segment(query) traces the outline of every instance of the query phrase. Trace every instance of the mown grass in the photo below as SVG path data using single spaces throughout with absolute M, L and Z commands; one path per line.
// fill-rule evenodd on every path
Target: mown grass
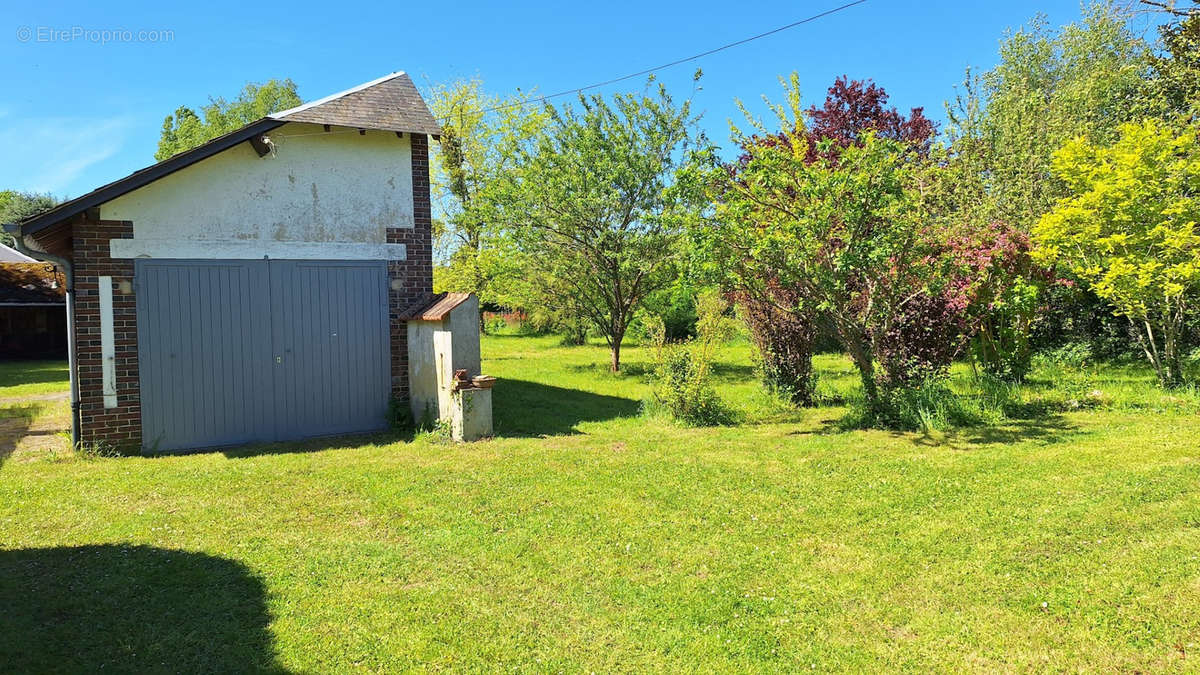
M 22 451 L 22 461 L 49 457 L 60 458 L 69 453 L 69 434 L 64 431 L 70 426 L 70 408 L 67 392 L 69 387 L 67 363 L 63 361 L 0 361 L 0 466 L 15 452 Z
M 421 669 L 563 671 L 1196 670 L 1200 636 L 1200 420 L 1187 401 L 1162 403 L 1135 367 L 1099 389 L 1126 403 L 1141 396 L 1148 405 L 1104 404 L 928 434 L 840 430 L 842 405 L 795 411 L 760 392 L 744 343 L 723 348 L 716 371 L 720 393 L 753 422 L 737 427 L 690 429 L 639 414 L 650 356 L 636 346 L 626 350 L 626 373 L 609 375 L 603 347 L 559 348 L 553 338 L 487 337 L 484 369 L 502 378 L 495 388 L 497 439 L 468 446 L 373 437 L 153 458 L 7 462 L 0 470 L 0 664 L 15 670 L 143 669 L 316 671 Z M 839 356 L 817 359 L 828 401 L 853 396 L 853 373 Z M 1036 383 L 1019 395 L 1038 396 Z
M 13 399 L 28 396 L 65 392 L 68 384 L 68 366 L 66 361 L 52 360 L 40 360 L 36 361 L 0 361 L 0 399 Z

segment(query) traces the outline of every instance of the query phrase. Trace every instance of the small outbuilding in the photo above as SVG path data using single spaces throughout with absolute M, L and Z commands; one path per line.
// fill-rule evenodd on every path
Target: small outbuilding
M 0 358 L 9 359 L 38 358 L 61 358 L 67 354 L 67 339 L 65 301 L 65 279 L 54 265 L 37 261 L 0 244 Z
M 453 437 L 458 440 L 475 440 L 492 435 L 491 388 L 494 378 L 482 376 L 479 336 L 479 302 L 475 295 L 464 293 L 443 293 L 434 295 L 412 308 L 406 317 L 409 366 L 410 397 L 413 418 L 421 425 L 437 420 L 448 420 Z
M 397 73 L 262 119 L 11 226 L 24 250 L 64 268 L 73 325 L 72 373 L 78 441 L 169 451 L 379 430 L 388 426 L 389 399 L 410 399 L 409 312 L 432 296 L 432 253 L 428 138 L 439 138 L 439 127 L 407 74 Z

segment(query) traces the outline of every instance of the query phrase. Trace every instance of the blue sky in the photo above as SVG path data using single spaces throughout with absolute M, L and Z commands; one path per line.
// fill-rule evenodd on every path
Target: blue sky
M 0 188 L 44 191 L 71 198 L 151 163 L 163 118 L 181 104 L 200 105 L 211 95 L 234 96 L 245 82 L 291 76 L 307 101 L 403 69 L 421 86 L 478 74 L 495 93 L 532 88 L 548 93 L 601 81 L 744 38 L 837 6 L 844 0 L 808 0 L 789 2 L 691 2 L 387 3 L 371 8 L 299 0 L 272 8 L 256 3 L 115 3 L 8 0 L 0 36 L 0 58 L 6 74 L 0 107 Z M 763 93 L 779 99 L 779 76 L 798 71 L 807 101 L 820 100 L 834 77 L 871 78 L 885 87 L 899 107 L 924 106 L 931 117 L 944 119 L 943 102 L 952 97 L 966 67 L 991 67 L 1003 33 L 1042 11 L 1056 25 L 1076 20 L 1080 12 L 1077 0 L 986 2 L 870 0 L 835 15 L 659 74 L 679 97 L 691 91 L 691 74 L 698 65 L 706 72 L 694 101 L 710 136 L 723 143 L 728 137 L 727 119 L 740 117 L 733 100 L 739 97 L 759 110 Z M 102 43 L 105 30 L 129 30 L 134 41 Z M 138 42 L 141 31 L 171 31 L 170 39 Z M 606 91 L 640 89 L 639 79 L 608 87 Z

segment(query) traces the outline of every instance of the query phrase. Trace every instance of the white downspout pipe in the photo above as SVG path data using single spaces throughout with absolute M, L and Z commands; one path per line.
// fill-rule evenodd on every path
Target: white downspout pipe
M 31 249 L 26 245 L 19 224 L 4 224 L 3 229 L 13 235 L 15 249 L 30 257 L 57 265 L 63 270 L 65 281 L 68 342 L 68 360 L 70 391 L 71 419 L 71 435 L 72 447 L 78 447 L 80 436 L 80 400 L 76 367 L 76 349 L 73 274 L 72 262 L 63 257 Z

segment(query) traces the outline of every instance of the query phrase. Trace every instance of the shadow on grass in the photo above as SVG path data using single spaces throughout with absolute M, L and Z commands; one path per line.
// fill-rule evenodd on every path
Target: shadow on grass
M 635 416 L 640 413 L 641 402 L 633 399 L 599 394 L 526 381 L 505 378 L 498 380 L 493 390 L 493 430 L 496 437 L 536 437 L 579 433 L 575 426 L 581 423 Z M 386 444 L 412 441 L 417 434 L 414 430 L 329 436 L 309 439 L 237 446 L 190 449 L 177 452 L 145 452 L 145 456 L 169 456 L 210 452 L 220 452 L 230 458 L 244 458 L 276 454 L 304 453 L 372 444 Z
M 497 382 L 493 391 L 493 414 L 495 435 L 501 437 L 530 437 L 575 434 L 579 423 L 606 420 L 637 415 L 640 410 L 640 402 L 632 399 L 552 386 L 523 380 L 502 379 Z
M 189 454 L 219 451 L 229 458 L 244 458 L 269 455 L 319 452 L 324 450 L 355 447 L 371 444 L 383 445 L 400 442 L 407 442 L 413 440 L 415 432 L 409 431 L 404 433 L 388 431 L 383 432 L 347 434 L 317 437 L 305 439 L 216 448 L 185 450 L 174 453 L 158 453 L 163 456 L 169 456 L 177 454 Z
M 566 370 L 577 373 L 590 373 L 606 377 L 643 377 L 653 374 L 656 365 L 650 362 L 626 360 L 622 362 L 620 372 L 616 374 L 612 373 L 608 363 L 593 362 L 586 364 L 574 364 L 565 366 Z M 756 372 L 754 366 L 742 364 L 733 364 L 722 362 L 714 362 L 709 365 L 709 372 L 715 379 L 739 382 L 756 378 Z
M 493 429 L 496 437 L 534 437 L 577 434 L 576 426 L 581 423 L 635 416 L 640 412 L 641 403 L 637 400 L 547 385 L 530 381 L 500 378 L 493 389 Z M 416 434 L 412 430 L 404 432 L 386 432 L 325 437 L 302 440 L 203 450 L 190 450 L 185 452 L 219 451 L 232 459 L 274 454 L 316 452 L 331 449 L 351 447 L 370 443 L 383 444 L 412 441 Z
M 591 373 L 598 376 L 618 378 L 625 377 L 642 377 L 651 373 L 654 367 L 652 363 L 625 359 L 620 364 L 621 370 L 617 373 L 611 372 L 609 363 L 596 361 L 584 364 L 569 364 L 564 366 L 565 370 L 576 373 Z
M 1054 416 L 1041 419 L 1015 419 L 989 426 L 960 427 L 943 431 L 921 432 L 892 432 L 892 436 L 908 438 L 913 444 L 932 447 L 948 447 L 962 450 L 970 446 L 1001 445 L 1017 444 L 1029 442 L 1044 444 L 1056 443 L 1078 432 L 1077 428 L 1058 416 Z
M 91 672 L 112 669 L 122 672 L 284 672 L 277 662 L 268 625 L 270 620 L 263 583 L 239 562 L 204 554 L 144 546 L 98 545 L 0 551 L 0 660 L 6 672 Z
M 971 445 L 1012 444 L 1026 442 L 1055 443 L 1079 432 L 1078 428 L 1058 414 L 1047 414 L 1037 417 L 1013 418 L 991 425 L 965 425 L 943 431 L 936 431 L 931 434 L 914 431 L 879 429 L 873 430 L 890 432 L 894 437 L 907 438 L 917 445 L 939 446 L 944 445 L 958 446 Z M 815 429 L 795 432 L 791 435 L 838 435 L 856 431 L 872 431 L 872 427 L 858 427 L 848 424 L 848 415 L 830 417 L 820 421 Z
M 1059 441 L 1078 432 L 1078 428 L 1059 415 L 1050 415 L 1042 417 L 1027 419 L 1014 419 L 991 426 L 967 428 L 949 431 L 946 435 L 954 442 L 975 445 L 1000 444 L 1009 444 L 1033 441 L 1041 443 L 1051 443 Z

